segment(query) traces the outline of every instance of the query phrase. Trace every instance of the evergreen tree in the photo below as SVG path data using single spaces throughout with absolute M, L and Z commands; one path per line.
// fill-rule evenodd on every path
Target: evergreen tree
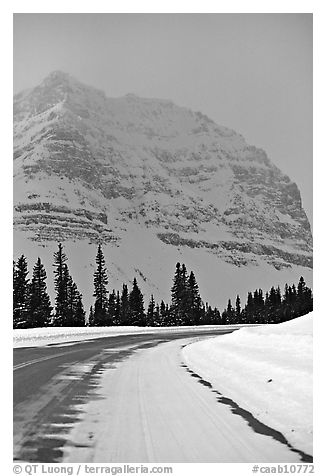
M 89 316 L 88 321 L 88 326 L 94 326 L 94 315 L 93 306 L 90 306 Z
M 229 324 L 228 319 L 228 313 L 226 309 L 224 309 L 224 311 L 222 313 L 221 320 L 221 324 L 224 325 Z
M 211 324 L 217 325 L 221 324 L 221 316 L 219 310 L 215 307 L 213 311 L 213 319 L 211 320 Z
M 27 277 L 28 273 L 27 260 L 23 254 L 18 260 L 14 267 L 13 286 L 13 328 L 24 328 L 28 326 L 27 319 L 27 309 L 29 288 L 28 284 L 29 280 Z
M 28 321 L 28 327 L 32 328 L 37 327 L 45 327 L 51 324 L 51 319 L 52 308 L 49 296 L 47 292 L 46 279 L 47 278 L 45 269 L 39 257 L 33 269 L 33 274 L 29 289 L 28 303 L 27 307 Z
M 277 322 L 277 316 L 275 315 L 275 311 L 276 307 L 275 306 L 276 296 L 276 292 L 274 286 L 272 286 L 269 293 L 267 291 L 265 298 L 265 315 L 264 322 L 267 323 L 272 323 Z
M 301 276 L 299 280 L 299 281 L 297 288 L 297 292 L 298 300 L 301 304 L 304 300 L 304 291 L 305 293 L 306 284 L 303 277 Z
M 53 322 L 54 326 L 68 327 L 85 326 L 85 313 L 82 302 L 82 296 L 78 290 L 76 285 L 71 276 L 67 264 L 63 262 L 62 268 L 61 285 L 60 283 L 61 290 L 60 294 L 57 292 L 57 299 L 59 295 L 63 298 L 57 306 Z
M 160 326 L 164 325 L 163 322 L 163 315 L 161 314 L 162 308 L 162 302 L 164 305 L 164 311 L 163 311 L 165 314 L 165 305 L 163 301 L 162 301 L 160 306 L 157 304 L 156 304 L 153 315 L 153 321 L 154 321 L 153 325 L 156 326 Z
M 138 286 L 136 278 L 134 278 L 132 291 L 130 293 L 129 297 L 130 319 L 131 325 L 136 326 L 146 326 L 144 307 L 144 299 L 142 294 Z
M 82 302 L 82 296 L 78 290 L 76 284 L 70 275 L 67 263 L 67 258 L 63 250 L 62 244 L 60 242 L 58 246 L 58 251 L 54 253 L 54 268 L 56 297 L 55 300 L 55 310 L 53 322 L 53 326 L 68 327 L 85 326 L 85 313 Z
M 58 251 L 54 253 L 54 261 L 55 289 L 56 293 L 55 304 L 55 311 L 54 316 L 53 325 L 58 326 L 64 326 L 69 318 L 68 313 L 68 279 L 69 275 L 68 268 L 66 264 L 67 258 L 63 250 L 63 246 L 60 242 L 58 245 Z
M 254 302 L 252 292 L 248 292 L 247 301 L 243 314 L 244 318 L 244 322 L 249 323 L 254 323 Z
M 120 293 L 121 292 L 117 291 L 116 301 L 115 310 L 114 321 L 114 325 L 121 325 L 121 306 Z
M 188 322 L 189 318 L 188 315 L 190 308 L 190 296 L 188 286 L 188 279 L 186 267 L 183 263 L 182 267 L 178 261 L 176 268 L 172 289 L 171 288 L 172 301 L 170 309 L 173 320 L 173 325 L 183 325 Z
M 82 294 L 78 292 L 76 299 L 75 311 L 74 316 L 74 325 L 77 326 L 84 326 L 86 325 L 85 318 L 86 314 L 83 306 L 82 299 Z
M 296 288 L 294 284 L 293 284 L 291 288 L 291 298 L 290 300 L 292 305 L 295 306 L 295 304 L 298 300 L 298 293 Z
M 162 298 L 161 303 L 162 304 L 156 306 L 154 318 L 155 321 L 157 326 L 173 326 L 174 324 L 173 317 L 170 311 L 169 305 L 165 303 Z
M 275 322 L 280 322 L 282 318 L 282 297 L 281 293 L 280 286 L 277 286 L 275 292 Z
M 122 294 L 121 296 L 120 317 L 120 321 L 122 326 L 126 326 L 131 325 L 130 322 L 130 316 L 129 297 L 129 293 L 128 288 L 126 284 L 123 284 Z
M 65 266 L 65 277 L 67 284 L 67 298 L 68 306 L 67 319 L 63 325 L 73 327 L 85 326 L 85 312 L 83 306 L 81 293 L 78 291 L 76 283 L 73 280 L 69 273 L 67 266 Z
M 62 325 L 66 327 L 74 327 L 74 312 L 77 295 L 77 287 L 69 273 L 68 267 L 65 263 L 64 268 L 64 279 L 66 283 L 67 303 L 67 312 L 65 321 Z
M 289 292 L 289 302 L 291 309 L 291 318 L 298 317 L 299 315 L 299 303 L 300 301 L 297 290 L 294 284 L 290 287 Z
M 150 327 L 155 325 L 154 322 L 155 305 L 155 301 L 153 295 L 151 295 L 151 296 L 148 307 L 147 314 L 146 325 Z
M 291 318 L 290 316 L 289 297 L 289 287 L 287 283 L 285 285 L 283 297 L 282 302 L 282 319 L 287 320 Z
M 94 274 L 94 292 L 93 296 L 95 297 L 94 312 L 94 326 L 103 326 L 108 325 L 107 318 L 107 314 L 108 300 L 107 295 L 108 293 L 107 288 L 108 282 L 107 271 L 105 265 L 105 261 L 102 249 L 99 243 L 96 259 L 97 268 Z
M 282 312 L 281 314 L 278 322 L 286 321 L 292 319 L 297 316 L 297 292 L 295 286 L 290 286 L 286 283 L 282 304 Z
M 180 307 L 181 315 L 181 325 L 186 325 L 190 322 L 190 318 L 189 315 L 191 311 L 191 297 L 189 287 L 189 279 L 186 267 L 184 263 L 183 262 L 181 269 L 181 282 L 182 286 L 181 301 L 181 309 Z
M 239 295 L 237 295 L 236 298 L 235 316 L 235 322 L 237 323 L 241 323 L 241 303 Z
M 201 324 L 205 325 L 209 325 L 214 324 L 214 312 L 211 306 L 206 302 L 204 310 Z
M 311 289 L 308 288 L 303 277 L 301 275 L 297 288 L 297 315 L 300 316 L 304 315 L 312 311 L 313 308 L 312 303 L 312 294 Z
M 253 297 L 251 320 L 251 322 L 256 323 L 263 323 L 264 321 L 264 304 L 265 304 L 263 295 L 263 291 L 261 289 L 257 290 L 257 288 L 254 292 Z
M 191 271 L 187 284 L 186 292 L 188 297 L 187 301 L 186 318 L 186 322 L 185 320 L 186 325 L 199 325 L 201 320 L 202 314 L 202 301 L 199 292 L 199 290 L 194 273 Z
M 235 310 L 232 305 L 231 301 L 229 298 L 226 311 L 227 319 L 227 324 L 233 324 L 235 321 Z
M 108 303 L 107 316 L 107 325 L 114 325 L 115 321 L 116 307 L 116 294 L 114 289 L 109 295 Z
M 173 285 L 171 290 L 172 300 L 171 308 L 171 312 L 174 318 L 175 324 L 176 325 L 180 324 L 181 317 L 180 319 L 181 298 L 183 290 L 183 288 L 181 276 L 181 266 L 179 262 L 176 265 L 176 269 L 174 277 Z

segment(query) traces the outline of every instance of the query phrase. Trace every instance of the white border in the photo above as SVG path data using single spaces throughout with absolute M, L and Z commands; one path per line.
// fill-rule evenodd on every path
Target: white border
M 106 0 L 78 1 L 61 0 L 44 2 L 32 0 L 6 2 L 1 6 L 0 25 L 1 43 L 1 146 L 1 221 L 2 269 L 0 275 L 1 303 L 2 333 L 3 337 L 1 343 L 2 372 L 5 382 L 2 386 L 2 412 L 4 416 L 2 425 L 3 439 L 3 454 L 8 455 L 4 462 L 9 471 L 4 470 L 3 474 L 11 474 L 12 468 L 11 460 L 12 450 L 12 414 L 11 410 L 12 394 L 11 323 L 12 223 L 12 91 L 12 13 L 21 13 L 180 13 L 314 13 L 314 208 L 314 256 L 315 260 L 314 275 L 315 321 L 315 427 L 317 431 L 315 438 L 314 456 L 317 463 L 315 474 L 326 474 L 325 465 L 323 437 L 323 426 L 325 383 L 324 356 L 321 350 L 325 348 L 325 313 L 321 306 L 325 285 L 325 263 L 324 252 L 326 231 L 325 168 L 325 90 L 326 86 L 325 69 L 325 32 L 326 26 L 324 1 L 293 1 L 289 0 L 261 1 L 206 1 L 194 2 L 170 1 L 124 1 L 114 2 Z M 218 470 L 223 474 L 251 474 L 251 465 L 241 464 L 219 464 L 217 469 L 216 464 L 194 465 L 174 465 L 176 474 L 199 474 L 199 472 L 216 475 Z

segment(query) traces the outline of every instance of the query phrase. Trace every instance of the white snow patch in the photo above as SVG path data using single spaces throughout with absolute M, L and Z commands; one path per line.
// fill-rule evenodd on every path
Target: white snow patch
M 253 414 L 257 419 L 276 430 L 280 431 L 294 447 L 312 455 L 312 391 L 313 387 L 312 376 L 312 336 L 313 320 L 312 313 L 282 324 L 266 325 L 250 329 L 244 328 L 236 332 L 192 344 L 182 349 L 187 364 L 190 368 L 212 384 L 214 388 Z
M 68 343 L 77 342 L 85 340 L 105 337 L 136 334 L 145 334 L 173 332 L 189 332 L 198 331 L 196 332 L 225 329 L 239 329 L 242 325 L 221 325 L 218 326 L 210 325 L 203 326 L 185 326 L 163 327 L 144 327 L 126 326 L 104 327 L 52 327 L 25 329 L 13 329 L 13 348 L 41 346 L 52 344 L 57 344 L 64 345 Z

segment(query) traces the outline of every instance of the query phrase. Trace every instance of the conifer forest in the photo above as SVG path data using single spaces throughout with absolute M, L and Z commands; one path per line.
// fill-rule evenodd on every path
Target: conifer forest
M 185 264 L 177 262 L 172 282 L 170 303 L 156 301 L 152 294 L 148 304 L 145 308 L 144 297 L 135 277 L 131 288 L 123 282 L 121 290 L 109 290 L 109 279 L 102 247 L 98 245 L 95 271 L 93 276 L 94 300 L 87 314 L 83 304 L 82 295 L 71 275 L 68 266 L 68 260 L 63 247 L 60 242 L 53 258 L 55 295 L 53 306 L 46 288 L 47 273 L 40 258 L 37 259 L 30 276 L 26 257 L 22 255 L 13 264 L 13 328 L 31 328 L 52 326 L 63 327 L 96 326 L 176 326 L 280 323 L 309 313 L 313 307 L 312 290 L 307 286 L 303 277 L 295 284 L 286 284 L 283 291 L 278 285 L 265 292 L 261 289 L 249 291 L 246 302 L 242 304 L 239 295 L 229 299 L 225 308 L 222 312 L 202 300 L 197 280 L 193 271 L 188 272 Z

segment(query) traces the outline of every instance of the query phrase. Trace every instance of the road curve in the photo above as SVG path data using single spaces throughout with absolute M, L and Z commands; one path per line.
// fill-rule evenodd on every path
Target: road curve
M 191 375 L 182 361 L 181 347 L 203 336 L 217 335 L 216 331 L 196 332 L 119 336 L 69 344 L 14 350 L 14 459 L 19 461 L 42 462 L 146 463 L 163 462 L 196 463 L 225 462 L 300 462 L 300 455 L 272 437 L 255 432 L 242 417 L 233 413 L 229 407 L 218 402 L 214 393 Z

